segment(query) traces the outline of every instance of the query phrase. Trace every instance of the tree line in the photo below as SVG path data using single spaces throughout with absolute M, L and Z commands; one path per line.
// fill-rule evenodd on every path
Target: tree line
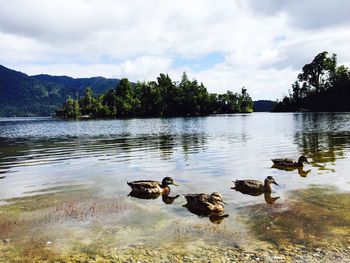
M 180 83 L 172 81 L 168 74 L 160 74 L 156 81 L 142 82 L 138 82 L 134 85 L 126 78 L 122 79 L 117 87 L 99 95 L 94 95 L 92 89 L 88 87 L 85 92 L 84 97 L 74 99 L 70 96 L 61 108 L 56 110 L 56 115 L 61 117 L 74 118 L 82 116 L 97 117 L 115 117 L 119 118 L 132 117 L 161 117 L 184 116 L 199 116 L 217 113 L 240 113 L 253 111 L 253 103 L 251 98 L 243 86 L 241 93 L 234 93 L 231 91 L 221 94 L 209 93 L 202 83 L 199 84 L 196 80 L 189 80 L 185 72 L 182 76 Z
M 343 65 L 337 66 L 337 55 L 333 54 L 329 57 L 328 52 L 324 51 L 316 56 L 311 63 L 304 65 L 301 72 L 298 76 L 296 81 L 292 85 L 292 89 L 289 91 L 289 95 L 284 97 L 276 106 L 273 111 L 350 111 L 350 72 L 348 68 Z

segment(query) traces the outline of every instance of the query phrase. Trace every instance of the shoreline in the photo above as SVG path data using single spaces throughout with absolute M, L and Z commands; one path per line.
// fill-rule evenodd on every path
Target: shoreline
M 310 248 L 304 245 L 295 245 L 279 248 L 266 244 L 257 248 L 233 247 L 213 245 L 215 246 L 206 245 L 194 246 L 190 244 L 184 244 L 175 248 L 171 247 L 154 247 L 142 245 L 136 245 L 120 247 L 104 248 L 100 248 L 98 253 L 92 253 L 90 246 L 80 248 L 80 251 L 72 252 L 64 252 L 60 253 L 55 251 L 54 244 L 50 243 L 42 244 L 40 256 L 35 254 L 19 255 L 13 255 L 11 250 L 12 246 L 11 242 L 3 241 L 0 247 L 0 252 L 3 256 L 3 262 L 104 262 L 186 262 L 321 262 L 334 262 L 338 261 L 347 263 L 350 259 L 350 247 L 346 248 L 332 244 L 332 246 L 327 248 L 322 247 Z

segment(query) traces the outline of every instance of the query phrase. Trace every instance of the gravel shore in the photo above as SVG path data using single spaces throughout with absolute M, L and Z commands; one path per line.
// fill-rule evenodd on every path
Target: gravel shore
M 118 248 L 100 249 L 97 253 L 93 253 L 87 248 L 80 248 L 79 251 L 59 254 L 54 251 L 53 247 L 47 246 L 41 256 L 37 255 L 33 257 L 14 257 L 11 251 L 11 244 L 3 241 L 0 251 L 1 256 L 0 262 L 69 262 L 73 263 L 82 262 L 100 263 L 109 262 L 127 262 L 131 263 L 142 262 L 152 262 L 150 263 L 167 262 L 350 262 L 350 247 L 342 247 L 314 248 L 311 249 L 301 245 L 279 248 L 274 247 L 267 244 L 259 248 L 251 249 L 240 247 L 210 246 L 188 247 L 181 247 L 171 248 L 161 247 L 157 248 L 148 246 L 133 246 Z

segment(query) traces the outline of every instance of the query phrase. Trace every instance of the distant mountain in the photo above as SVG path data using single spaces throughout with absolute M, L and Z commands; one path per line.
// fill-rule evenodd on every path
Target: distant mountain
M 277 103 L 278 102 L 267 100 L 258 100 L 253 102 L 253 111 L 256 112 L 270 112 L 274 108 Z
M 57 76 L 43 75 L 29 76 L 21 72 L 12 70 L 0 65 L 0 116 L 49 116 L 55 114 L 55 109 L 61 106 L 69 96 L 76 97 L 77 93 L 83 95 L 86 87 L 91 87 L 96 94 L 101 93 L 109 89 L 114 88 L 119 84 L 120 80 L 118 79 L 107 79 L 102 77 L 84 78 L 75 79 L 67 76 Z
M 66 76 L 54 76 L 43 74 L 39 75 L 35 75 L 31 77 L 34 78 L 44 83 L 51 84 L 56 84 L 60 85 L 74 89 L 84 91 L 86 87 L 92 87 L 95 93 L 99 94 L 104 92 L 107 89 L 116 87 L 120 81 L 119 79 L 109 79 L 101 77 L 81 78 L 74 78 Z

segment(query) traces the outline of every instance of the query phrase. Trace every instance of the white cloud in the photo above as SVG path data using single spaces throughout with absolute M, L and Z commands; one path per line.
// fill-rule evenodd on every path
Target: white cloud
M 107 77 L 127 77 L 134 81 L 139 80 L 153 80 L 161 72 L 168 72 L 175 80 L 185 70 L 207 86 L 209 90 L 219 92 L 229 89 L 239 90 L 243 85 L 247 87 L 254 99 L 265 98 L 277 99 L 287 91 L 303 64 L 307 63 L 319 52 L 327 50 L 338 54 L 340 64 L 350 60 L 350 32 L 348 10 L 348 1 L 335 0 L 331 5 L 325 0 L 300 2 L 288 0 L 284 1 L 201 0 L 184 0 L 172 1 L 150 0 L 146 1 L 132 0 L 13 0 L 0 2 L 0 64 L 20 70 L 30 74 L 45 73 L 78 77 L 101 75 Z M 199 70 L 192 65 L 184 65 L 175 68 L 172 63 L 179 57 L 190 59 L 207 55 L 217 52 L 225 55 L 225 60 L 204 70 Z
M 18 65 L 18 69 L 30 75 L 34 75 L 44 73 L 54 75 L 67 75 L 78 78 L 81 77 L 85 77 L 102 76 L 112 78 L 121 78 L 127 76 L 129 77 L 131 81 L 155 79 L 159 73 L 168 71 L 171 63 L 171 59 L 167 58 L 151 56 L 143 56 L 135 59 L 126 60 L 122 63 L 117 65 L 109 64 L 87 64 L 83 65 L 79 64 L 61 64 L 39 65 L 23 64 L 25 65 Z
M 292 0 L 270 0 L 266 1 L 258 0 L 246 0 L 242 2 L 252 10 L 255 14 L 260 15 L 274 16 L 278 13 L 287 13 L 288 23 L 294 26 L 305 29 L 315 29 L 324 28 L 336 25 L 341 25 L 348 24 L 350 20 L 349 12 L 350 8 L 350 2 L 346 0 L 334 0 L 331 2 L 328 0 L 308 0 L 303 2 Z

